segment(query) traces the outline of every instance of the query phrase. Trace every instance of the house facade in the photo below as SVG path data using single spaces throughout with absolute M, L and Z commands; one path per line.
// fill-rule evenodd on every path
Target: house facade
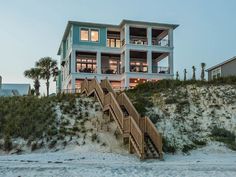
M 101 24 L 82 22 L 69 21 L 63 36 L 58 53 L 60 57 L 61 70 L 57 79 L 57 91 L 75 90 L 80 89 L 80 84 L 85 78 L 90 79 L 96 77 L 99 81 L 103 79 L 108 78 L 115 90 L 134 87 L 136 84 L 145 82 L 151 80 L 169 79 L 173 78 L 173 51 L 174 49 L 173 34 L 174 29 L 179 25 L 137 21 L 123 20 L 119 25 Z
M 208 76 L 208 80 L 212 80 L 220 77 L 235 76 L 236 76 L 236 56 L 234 57 L 229 59 L 208 69 L 207 68 Z

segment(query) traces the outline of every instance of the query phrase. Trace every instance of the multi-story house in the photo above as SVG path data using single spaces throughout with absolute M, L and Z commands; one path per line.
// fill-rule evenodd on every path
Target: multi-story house
M 112 85 L 115 89 L 132 88 L 138 83 L 142 83 L 151 80 L 169 79 L 173 78 L 173 51 L 174 47 L 173 42 L 173 30 L 179 25 L 148 22 L 134 21 L 128 20 L 124 20 L 118 25 L 102 24 L 82 22 L 70 21 L 68 23 L 62 39 L 58 53 L 61 57 L 61 70 L 57 81 L 57 89 L 58 91 L 79 89 L 81 83 L 85 78 L 90 79 L 96 77 L 98 81 L 103 79 L 108 78 Z

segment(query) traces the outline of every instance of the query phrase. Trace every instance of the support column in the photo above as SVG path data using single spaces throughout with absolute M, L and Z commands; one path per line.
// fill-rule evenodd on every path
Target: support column
M 173 62 L 173 52 L 171 52 L 169 53 L 168 62 L 169 66 L 170 74 L 174 74 L 173 67 L 174 63 Z
M 148 45 L 151 46 L 152 44 L 152 27 L 148 27 L 147 30 L 147 31 Z
M 70 92 L 75 93 L 75 88 L 76 90 L 75 83 L 75 79 L 73 75 L 72 73 L 71 78 L 71 87 L 72 91 Z
M 169 29 L 168 34 L 169 46 L 172 47 L 173 47 L 173 29 Z
M 71 72 L 72 73 L 76 73 L 76 51 L 74 50 L 72 50 L 71 55 L 71 62 L 70 60 L 71 63 L 71 67 L 70 65 L 71 68 L 70 67 Z
M 97 69 L 97 74 L 101 74 L 101 52 L 98 51 L 96 55 L 96 59 Z
M 125 44 L 129 44 L 130 42 L 130 26 L 129 25 L 125 25 Z
M 127 49 L 125 51 L 125 59 L 124 57 L 125 63 L 125 73 L 131 72 L 130 71 L 130 51 L 131 50 Z
M 130 81 L 129 77 L 126 76 L 125 79 L 125 81 L 124 86 L 126 90 L 127 88 L 128 90 Z
M 152 72 L 152 52 L 153 51 L 149 50 L 147 52 L 147 60 L 148 70 L 148 74 L 151 74 Z

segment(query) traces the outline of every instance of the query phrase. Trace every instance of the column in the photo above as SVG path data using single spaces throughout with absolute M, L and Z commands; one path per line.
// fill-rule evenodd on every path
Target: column
M 75 88 L 76 90 L 75 85 L 75 77 L 73 75 L 72 73 L 71 78 L 71 90 L 72 88 L 71 93 L 75 93 Z
M 97 70 L 97 74 L 101 74 L 101 52 L 98 51 L 96 54 L 96 58 Z
M 169 46 L 172 47 L 173 47 L 173 29 L 169 29 L 168 34 Z
M 152 72 L 152 52 L 153 51 L 149 50 L 147 52 L 147 60 L 148 70 L 148 74 L 151 74 Z
M 125 81 L 124 85 L 125 89 L 128 89 L 129 87 L 130 80 L 128 76 L 125 77 Z
M 70 60 L 71 64 L 70 68 L 71 66 L 70 70 L 71 68 L 71 73 L 75 73 L 76 71 L 76 51 L 74 50 L 72 50 L 71 55 L 71 62 Z
M 127 49 L 125 51 L 125 59 L 124 57 L 125 63 L 124 61 L 125 65 L 125 70 L 126 74 L 128 72 L 130 72 L 130 51 L 131 50 Z
M 168 62 L 169 66 L 170 74 L 174 74 L 173 67 L 174 67 L 173 64 L 174 66 L 173 61 L 173 51 L 169 53 Z
M 130 42 L 130 26 L 129 25 L 125 25 L 125 44 L 129 44 Z
M 152 44 L 152 27 L 148 27 L 147 30 L 147 31 L 148 45 L 151 46 Z

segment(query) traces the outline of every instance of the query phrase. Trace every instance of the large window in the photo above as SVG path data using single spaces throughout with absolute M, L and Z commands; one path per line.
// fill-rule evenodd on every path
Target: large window
M 91 29 L 91 33 L 90 31 L 91 37 L 91 41 L 94 42 L 98 42 L 99 40 L 99 31 L 94 29 Z
M 82 41 L 89 41 L 89 29 L 81 28 L 80 35 L 81 42 Z
M 99 30 L 97 29 L 81 28 L 80 31 L 80 40 L 83 41 L 99 42 Z
M 147 70 L 147 63 L 137 62 L 133 61 L 135 62 L 130 62 L 130 72 L 147 72 L 148 68 Z
M 212 73 L 212 79 L 216 79 L 220 77 L 221 77 L 221 68 L 217 68 L 213 70 Z
M 108 48 L 109 47 L 116 48 L 114 47 L 119 48 L 120 48 L 121 44 L 120 39 L 112 38 L 108 38 L 107 41 Z
M 96 58 L 91 56 L 81 56 L 77 58 L 77 64 L 76 69 L 77 67 L 77 72 L 80 71 L 78 72 L 91 73 L 95 73 L 96 71 Z

